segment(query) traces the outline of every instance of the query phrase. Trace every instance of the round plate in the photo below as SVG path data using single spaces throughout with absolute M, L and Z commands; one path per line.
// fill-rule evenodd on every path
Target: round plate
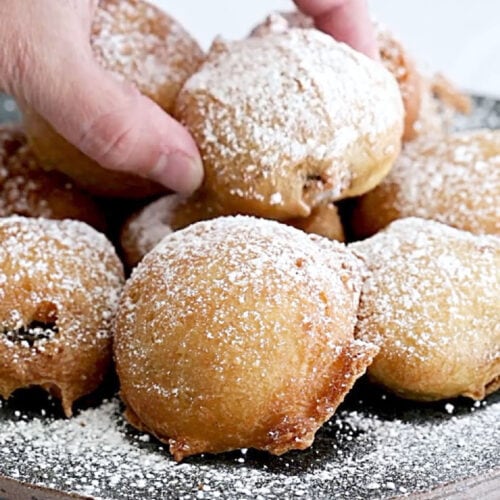
M 345 499 L 362 499 L 410 496 L 417 498 L 497 498 L 500 489 L 500 392 L 479 403 L 463 399 L 429 404 L 418 404 L 398 399 L 362 381 L 357 386 L 331 420 L 319 430 L 314 445 L 304 452 L 293 452 L 277 457 L 251 450 L 212 456 L 197 456 L 177 465 L 161 443 L 132 429 L 123 420 L 114 381 L 110 381 L 100 392 L 81 402 L 74 418 L 63 419 L 58 405 L 40 391 L 20 391 L 8 401 L 0 401 L 0 499 L 25 497 L 43 499 L 94 497 L 116 499 L 157 498 L 280 499 L 284 498 Z M 500 129 L 500 101 L 477 97 L 474 113 L 457 125 L 461 128 L 486 126 Z M 0 115 L 3 120 L 18 118 L 11 101 L 0 97 Z

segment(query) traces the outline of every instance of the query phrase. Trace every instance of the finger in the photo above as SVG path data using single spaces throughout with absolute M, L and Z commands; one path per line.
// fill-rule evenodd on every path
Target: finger
M 314 18 L 315 24 L 319 29 L 331 35 L 337 40 L 346 43 L 355 49 L 373 58 L 378 59 L 379 53 L 376 41 L 374 26 L 370 18 L 368 8 L 365 0 L 294 0 L 298 7 L 302 12 Z
M 202 165 L 197 148 L 189 132 L 149 99 L 142 95 L 133 87 L 118 81 L 92 61 L 88 60 L 84 63 L 80 62 L 67 77 L 67 66 L 64 75 L 52 75 L 56 78 L 63 78 L 65 82 L 59 85 L 57 94 L 44 92 L 39 99 L 37 109 L 61 135 L 102 166 L 109 169 L 138 174 L 160 183 L 178 192 L 190 193 L 200 185 L 203 174 Z
M 141 95 L 135 88 L 120 81 L 115 76 L 101 68 L 93 59 L 89 41 L 89 33 L 94 1 L 83 2 L 69 1 L 33 2 L 26 6 L 11 0 L 6 0 L 10 7 L 11 24 L 5 29 L 12 32 L 10 52 L 17 69 L 10 77 L 10 87 L 19 98 L 49 121 L 57 132 L 105 168 L 137 174 L 151 179 L 179 192 L 188 193 L 199 187 L 203 175 L 201 162 L 197 148 L 188 131 L 147 98 Z

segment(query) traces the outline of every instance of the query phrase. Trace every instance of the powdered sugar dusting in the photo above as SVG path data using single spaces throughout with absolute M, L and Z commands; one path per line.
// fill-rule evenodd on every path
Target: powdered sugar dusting
M 500 131 L 477 131 L 452 135 L 438 140 L 431 138 L 424 139 L 407 145 L 388 176 L 372 193 L 368 193 L 360 202 L 361 219 L 366 218 L 369 225 L 381 227 L 390 222 L 390 218 L 414 216 L 434 220 L 479 234 L 500 234 L 500 139 Z
M 414 218 L 395 221 L 385 230 L 365 241 L 352 244 L 350 248 L 363 257 L 371 272 L 363 285 L 357 329 L 360 337 L 374 342 L 381 335 L 380 341 L 384 346 L 380 356 L 386 359 L 398 359 L 409 370 L 419 366 L 422 380 L 432 373 L 436 362 L 450 363 L 450 367 L 435 374 L 430 384 L 441 385 L 441 377 L 455 380 L 457 395 L 484 384 L 482 370 L 491 370 L 490 376 L 495 379 L 495 364 L 500 361 L 499 295 L 500 291 L 500 239 L 494 236 L 478 236 L 432 221 Z M 476 374 L 476 380 L 455 374 L 454 365 Z M 401 391 L 411 392 L 402 382 Z M 475 397 L 482 397 L 479 389 Z
M 135 215 L 126 225 L 122 233 L 121 241 L 123 249 L 127 254 L 127 260 L 131 263 L 137 263 L 145 255 L 155 247 L 158 242 L 173 231 L 172 224 L 173 212 L 178 205 L 184 198 L 178 195 L 169 195 L 162 197 L 148 205 Z
M 102 66 L 114 72 L 117 76 L 135 84 L 140 91 L 158 101 L 162 107 L 170 109 L 178 91 L 188 76 L 196 70 L 202 59 L 202 51 L 194 40 L 178 23 L 155 7 L 141 0 L 101 0 L 94 21 L 91 41 L 95 57 Z
M 334 198 L 350 184 L 353 174 L 350 163 L 354 148 L 359 146 L 374 152 L 378 143 L 393 132 L 395 147 L 399 142 L 403 113 L 401 98 L 396 82 L 383 67 L 319 31 L 293 29 L 286 32 L 229 43 L 219 40 L 214 43 L 207 60 L 200 70 L 187 81 L 178 98 L 177 113 L 190 129 L 200 146 L 207 171 L 207 178 L 212 179 L 232 196 L 261 201 L 279 193 L 283 196 L 281 203 L 290 205 L 290 198 L 300 200 L 308 174 L 330 180 L 330 197 Z
M 249 36 L 264 36 L 271 33 L 283 33 L 292 28 L 313 29 L 314 27 L 314 22 L 312 17 L 303 14 L 299 11 L 289 11 L 285 12 L 274 12 L 267 16 L 265 20 L 254 28 Z
M 96 203 L 92 200 L 90 196 L 76 188 L 72 182 L 62 174 L 42 170 L 39 163 L 34 156 L 23 132 L 16 128 L 5 126 L 0 128 L 0 216 L 4 217 L 15 214 L 31 217 L 42 217 L 54 219 L 60 219 L 64 218 L 82 220 L 97 228 L 101 229 L 105 226 L 104 217 Z
M 253 288 L 255 294 L 264 293 L 269 280 L 265 277 L 272 270 L 276 282 L 284 284 L 290 279 L 309 280 L 302 283 L 307 287 L 314 287 L 325 279 L 325 274 L 333 275 L 332 280 L 339 279 L 339 297 L 346 290 L 353 293 L 351 306 L 356 307 L 357 300 L 356 296 L 361 287 L 362 267 L 357 258 L 347 252 L 344 245 L 315 235 L 308 235 L 294 228 L 272 221 L 241 216 L 234 217 L 222 217 L 208 221 L 197 223 L 185 229 L 171 234 L 162 240 L 133 273 L 133 279 L 149 281 L 151 276 L 156 276 L 165 284 L 176 275 L 176 270 L 169 266 L 170 261 L 175 256 L 182 256 L 181 261 L 197 262 L 211 257 L 210 267 L 219 266 L 226 271 L 230 283 Z M 188 282 L 185 286 L 188 296 L 195 300 L 194 293 Z M 297 267 L 304 266 L 307 272 L 298 274 Z M 178 294 L 183 291 L 166 289 L 166 293 Z M 197 283 L 196 287 L 203 287 L 209 283 Z M 338 271 L 342 279 L 334 276 L 334 271 Z M 280 297 L 273 298 L 278 301 Z
M 35 365 L 44 361 L 64 374 L 64 369 L 57 363 L 70 363 L 71 372 L 79 362 L 79 354 L 85 364 L 90 352 L 98 351 L 96 358 L 102 358 L 100 351 L 109 356 L 111 333 L 111 324 L 117 305 L 123 282 L 123 270 L 111 244 L 105 237 L 85 224 L 75 221 L 56 221 L 13 216 L 0 219 L 0 308 L 0 355 L 4 374 L 0 382 L 0 388 L 7 396 L 13 389 L 35 382 L 30 377 L 31 370 L 39 372 Z M 34 375 L 35 380 L 39 383 L 39 375 Z M 60 381 L 49 379 L 48 383 Z
M 35 304 L 53 300 L 61 307 L 61 315 L 67 309 L 74 312 L 79 310 L 74 301 L 79 299 L 81 289 L 93 295 L 93 303 L 101 305 L 93 310 L 97 317 L 79 318 L 83 322 L 103 324 L 103 334 L 110 336 L 110 324 L 121 289 L 122 275 L 121 266 L 109 241 L 102 235 L 85 224 L 75 221 L 55 221 L 14 216 L 0 219 L 1 244 L 0 251 L 2 266 L 0 270 L 0 301 L 6 300 L 7 289 L 18 283 L 20 287 L 27 281 L 31 282 L 24 298 Z M 6 331 L 22 327 L 24 303 L 14 304 L 9 296 L 9 308 L 3 314 L 2 328 Z M 66 326 L 70 329 L 69 336 L 73 333 L 77 342 L 78 336 L 87 330 L 75 317 Z M 0 335 L 0 343 L 10 343 L 6 337 Z M 90 289 L 83 281 L 94 282 L 94 288 Z M 73 267 L 76 271 L 74 276 L 69 275 L 67 270 Z M 59 258 L 64 258 L 64 265 L 56 265 Z M 10 274 L 14 268 L 17 274 Z
M 400 85 L 400 89 L 404 98 L 411 96 L 415 90 L 412 86 L 412 82 L 408 81 L 408 68 L 403 64 L 407 58 L 400 43 L 396 40 L 388 28 L 380 22 L 375 23 L 377 37 L 377 41 L 380 47 L 382 62 L 386 67 L 395 77 Z M 299 11 L 290 11 L 286 12 L 276 12 L 272 13 L 260 24 L 253 29 L 250 36 L 264 36 L 271 33 L 284 33 L 293 28 L 311 29 L 315 29 L 314 21 L 312 17 L 303 14 Z
M 152 349 L 168 349 L 169 332 L 184 332 L 178 349 L 191 353 L 204 352 L 198 339 L 199 332 L 191 336 L 193 322 L 203 321 L 203 335 L 218 347 L 211 354 L 215 371 L 210 368 L 210 376 L 247 391 L 248 385 L 243 381 L 234 379 L 239 373 L 245 373 L 260 380 L 274 381 L 276 364 L 267 358 L 267 351 L 283 352 L 268 343 L 282 335 L 283 345 L 290 339 L 291 318 L 297 321 L 296 343 L 306 338 L 311 351 L 321 344 L 325 352 L 341 354 L 343 347 L 352 344 L 356 310 L 361 286 L 362 267 L 359 261 L 339 243 L 306 234 L 293 228 L 271 221 L 240 216 L 220 218 L 195 224 L 186 229 L 168 235 L 148 254 L 134 271 L 126 287 L 118 314 L 116 352 L 118 371 L 129 387 L 155 395 L 160 399 L 171 396 L 173 391 L 199 398 L 199 405 L 204 396 L 180 380 L 178 386 L 167 389 L 143 377 L 133 377 L 150 361 Z M 234 368 L 233 357 L 226 359 L 226 352 L 243 349 L 238 358 L 238 369 Z M 189 354 L 177 360 L 176 375 L 190 359 Z M 149 317 L 148 324 L 140 323 L 145 314 Z M 324 360 L 316 359 L 320 371 Z M 149 341 L 152 333 L 156 342 Z M 296 384 L 303 383 L 298 376 Z M 190 371 L 187 363 L 185 373 Z
M 397 80 L 402 96 L 406 114 L 404 139 L 412 135 L 412 129 L 420 104 L 420 86 L 419 77 L 410 58 L 401 44 L 394 36 L 387 27 L 378 22 L 374 22 L 381 62 Z M 254 28 L 250 36 L 264 36 L 270 33 L 284 33 L 293 28 L 315 29 L 313 18 L 303 14 L 299 11 L 292 11 L 288 12 L 276 12 L 271 14 L 259 25 Z

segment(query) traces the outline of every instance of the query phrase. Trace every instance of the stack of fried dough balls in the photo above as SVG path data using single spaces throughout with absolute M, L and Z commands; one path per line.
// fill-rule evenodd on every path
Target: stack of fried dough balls
M 178 205 L 171 196 L 133 216 L 122 231 L 122 247 L 131 267 L 159 240 L 158 236 L 197 221 L 230 214 L 249 214 L 282 221 L 306 231 L 318 233 L 333 239 L 345 240 L 342 224 L 333 201 L 365 193 L 380 182 L 390 169 L 400 150 L 403 127 L 403 105 L 396 81 L 384 67 L 316 30 L 291 29 L 281 33 L 272 33 L 231 43 L 216 39 L 202 67 L 186 81 L 176 100 L 175 115 L 192 133 L 200 149 L 205 169 L 205 180 L 200 192 Z M 158 211 L 160 206 L 168 207 L 162 218 Z M 157 214 L 151 224 L 147 221 L 152 212 Z
M 189 80 L 179 99 L 177 115 L 191 130 L 200 144 L 208 174 L 203 193 L 174 206 L 171 196 L 136 214 L 125 225 L 122 242 L 128 265 L 132 267 L 160 240 L 160 235 L 185 226 L 177 224 L 179 220 L 186 224 L 218 216 L 239 213 L 248 213 L 281 220 L 305 231 L 341 241 L 345 240 L 344 227 L 333 200 L 351 196 L 370 189 L 383 179 L 388 168 L 374 167 L 375 177 L 368 183 L 347 191 L 329 177 L 327 164 L 318 167 L 318 158 L 308 150 L 307 140 L 315 136 L 314 126 L 328 118 L 328 96 L 339 89 L 343 81 L 342 70 L 336 73 L 335 80 L 328 83 L 332 92 L 323 94 L 319 100 L 309 97 L 307 83 L 292 73 L 297 63 L 304 79 L 302 58 L 293 53 L 293 42 L 280 37 L 302 31 L 301 49 L 321 50 L 324 58 L 327 50 L 332 52 L 327 65 L 340 56 L 338 44 L 323 40 L 325 47 L 319 48 L 316 36 L 323 37 L 320 33 L 304 35 L 303 30 L 313 31 L 313 19 L 297 12 L 273 13 L 251 32 L 253 38 L 275 37 L 267 41 L 227 44 L 221 41 L 216 42 L 209 55 L 209 61 Z M 442 112 L 443 104 L 432 96 L 433 84 L 419 73 L 412 58 L 402 44 L 384 27 L 377 24 L 376 31 L 380 48 L 381 61 L 397 81 L 404 106 L 404 128 L 403 141 L 407 142 L 421 137 L 442 136 L 446 131 L 447 116 Z M 273 60 L 272 49 L 262 61 L 257 59 L 258 50 L 267 51 L 268 45 L 283 54 Z M 320 85 L 330 77 L 308 71 L 307 79 Z M 313 146 L 321 152 L 325 143 L 335 143 L 325 133 Z M 293 118 L 309 116 L 313 125 L 293 123 Z M 279 68 L 280 80 L 269 83 L 277 73 L 279 59 L 288 66 L 287 70 Z M 443 92 L 448 89 L 449 99 L 465 99 L 442 84 Z M 333 170 L 345 179 L 354 173 L 346 173 L 336 164 Z M 346 121 L 347 111 L 341 118 L 344 124 L 355 122 L 355 111 Z M 364 116 L 375 112 L 367 100 Z M 391 100 L 381 91 L 379 96 L 387 104 Z M 324 117 L 313 115 L 319 108 L 325 111 Z M 259 83 L 259 97 L 250 78 Z M 334 132 L 341 137 L 346 131 L 340 127 Z M 161 217 L 159 208 L 162 204 L 168 208 Z M 146 222 L 153 211 L 156 215 L 151 223 Z M 262 105 L 267 90 L 269 99 Z M 273 85 L 280 86 L 282 93 L 276 90 Z M 462 101 L 459 109 L 466 110 Z
M 200 222 L 166 237 L 138 264 L 126 286 L 117 315 L 115 335 L 115 359 L 121 386 L 121 395 L 127 406 L 126 416 L 134 426 L 152 433 L 167 444 L 177 460 L 196 453 L 217 452 L 250 447 L 280 454 L 292 449 L 304 449 L 310 445 L 318 428 L 330 417 L 376 353 L 375 346 L 353 340 L 363 266 L 344 246 L 273 221 L 239 216 Z
M 201 189 L 191 197 L 164 193 L 163 187 L 133 175 L 107 171 L 72 147 L 24 102 L 26 137 L 19 129 L 0 129 L 0 300 L 0 395 L 7 398 L 16 389 L 38 384 L 62 400 L 63 412 L 71 416 L 73 403 L 99 386 L 111 361 L 113 332 L 116 365 L 128 422 L 167 443 L 176 461 L 197 453 L 254 448 L 277 454 L 310 446 L 319 427 L 330 418 L 355 382 L 367 370 L 372 380 L 405 398 L 428 401 L 465 395 L 479 400 L 500 387 L 499 272 L 500 257 L 498 199 L 500 188 L 500 133 L 485 130 L 444 136 L 443 121 L 433 106 L 432 85 L 420 75 L 404 47 L 386 30 L 377 26 L 382 65 L 313 28 L 312 20 L 296 13 L 271 16 L 246 39 L 234 42 L 215 40 L 206 58 L 194 40 L 171 18 L 143 0 L 100 0 L 92 28 L 91 47 L 100 66 L 132 84 L 187 127 L 199 147 L 206 173 Z M 98 204 L 90 196 L 140 198 L 164 195 L 146 203 L 119 228 L 124 260 L 133 271 L 123 291 L 123 268 L 109 240 L 81 221 L 49 219 L 79 219 L 103 231 L 105 223 Z M 328 239 L 346 239 L 336 204 L 357 197 L 347 214 L 350 235 L 370 238 L 347 246 Z M 439 141 L 428 138 L 439 129 Z
M 171 113 L 178 92 L 186 79 L 197 69 L 203 58 L 203 53 L 193 38 L 173 19 L 157 8 L 142 0 L 100 0 L 91 32 L 91 44 L 94 56 L 103 68 L 112 72 L 116 77 L 131 83 L 166 111 Z M 106 170 L 91 160 L 62 138 L 44 119 L 24 103 L 25 127 L 35 153 L 46 168 L 58 170 L 69 176 L 79 185 L 95 195 L 110 197 L 141 198 L 163 192 L 164 188 L 148 180 L 134 175 Z
M 391 171 L 381 184 L 358 200 L 351 221 L 353 233 L 360 238 L 374 234 L 396 219 L 412 216 L 435 220 L 477 234 L 491 234 L 500 236 L 500 131 L 488 130 L 480 130 L 469 132 L 455 133 L 443 139 L 421 141 L 407 145 Z
M 102 235 L 84 223 L 70 220 L 60 221 L 13 216 L 0 219 L 0 396 L 7 398 L 16 389 L 39 385 L 61 400 L 65 414 L 70 417 L 74 401 L 96 389 L 102 381 L 110 365 L 112 344 L 111 325 L 123 284 L 123 268 L 110 242 Z
M 479 400 L 500 387 L 500 239 L 494 236 L 479 236 L 432 221 L 415 218 L 406 218 L 392 223 L 387 229 L 364 241 L 352 244 L 351 248 L 367 263 L 370 273 L 364 283 L 358 314 L 359 319 L 356 329 L 357 338 L 376 343 L 381 349 L 367 372 L 371 378 L 403 397 L 418 400 L 435 400 L 465 396 Z

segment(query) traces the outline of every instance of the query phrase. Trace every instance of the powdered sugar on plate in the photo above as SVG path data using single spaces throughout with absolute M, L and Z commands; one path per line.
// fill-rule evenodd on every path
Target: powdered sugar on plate
M 455 128 L 459 130 L 469 130 L 483 128 L 500 129 L 500 101 L 490 97 L 474 96 L 474 105 L 470 115 L 460 115 L 455 118 Z
M 71 420 L 27 415 L 10 403 L 0 410 L 0 474 L 51 488 L 109 499 L 170 498 L 188 499 L 203 498 L 275 499 L 282 498 L 349 498 L 353 499 L 386 498 L 426 489 L 439 484 L 482 473 L 498 465 L 498 436 L 500 432 L 500 400 L 498 396 L 482 403 L 455 402 L 453 411 L 444 403 L 420 407 L 396 400 L 374 389 L 357 390 L 357 394 L 320 430 L 312 448 L 304 452 L 293 452 L 279 458 L 249 450 L 216 456 L 202 456 L 177 464 L 169 457 L 165 448 L 148 436 L 133 431 L 120 416 L 120 406 L 117 399 L 112 399 L 95 408 L 87 409 Z

